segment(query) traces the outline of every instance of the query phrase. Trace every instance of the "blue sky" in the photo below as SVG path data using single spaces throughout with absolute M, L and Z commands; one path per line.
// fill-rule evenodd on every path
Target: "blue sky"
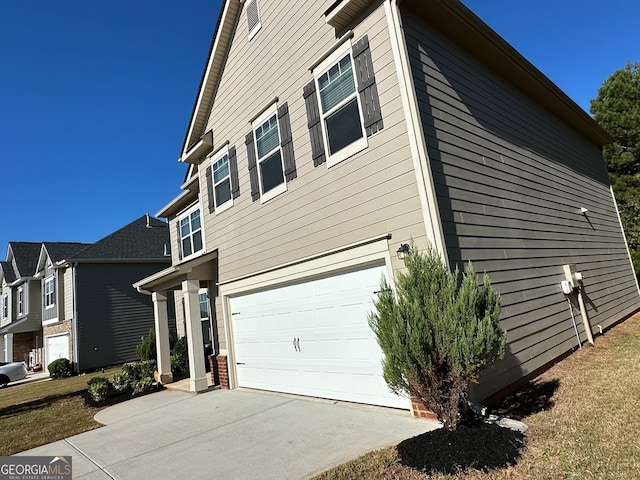
M 0 17 L 0 172 L 3 197 L 3 220 L 0 224 L 0 256 L 4 257 L 7 241 L 95 241 L 146 213 L 154 214 L 179 193 L 185 169 L 177 160 L 187 128 L 220 7 L 220 0 L 149 0 L 94 2 L 83 0 L 26 0 L 1 2 Z M 586 110 L 602 81 L 628 61 L 640 61 L 640 31 L 636 24 L 640 16 L 640 4 L 635 0 L 588 1 L 566 0 L 560 1 L 466 0 L 463 2 Z

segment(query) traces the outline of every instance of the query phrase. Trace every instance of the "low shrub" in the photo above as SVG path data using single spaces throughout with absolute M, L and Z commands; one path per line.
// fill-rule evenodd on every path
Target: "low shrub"
M 116 373 L 111 377 L 110 382 L 116 392 L 120 393 L 125 391 L 130 388 L 130 384 L 129 379 L 127 375 L 123 373 Z
M 123 383 L 126 381 L 131 388 L 135 396 L 150 390 L 154 383 L 154 372 L 156 368 L 156 364 L 155 361 L 147 360 L 149 361 L 142 361 L 125 363 L 122 367 L 123 375 L 126 379 L 121 379 Z
M 70 377 L 73 373 L 73 368 L 72 364 L 68 359 L 64 358 L 60 358 L 55 360 L 48 365 L 48 370 L 50 374 L 50 377 L 56 379 Z
M 171 369 L 174 380 L 189 377 L 188 347 L 186 335 L 176 341 L 173 348 L 171 358 Z
M 92 399 L 96 402 L 102 402 L 106 400 L 110 395 L 113 391 L 113 387 L 107 378 L 103 377 L 96 377 L 88 380 L 88 392 Z

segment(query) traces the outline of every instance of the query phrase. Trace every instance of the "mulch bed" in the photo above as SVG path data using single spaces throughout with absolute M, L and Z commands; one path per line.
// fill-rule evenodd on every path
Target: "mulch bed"
M 452 432 L 442 429 L 431 431 L 403 441 L 397 447 L 398 455 L 401 463 L 407 466 L 428 474 L 438 473 L 445 474 L 455 474 L 468 469 L 473 469 L 486 472 L 515 464 L 521 457 L 526 443 L 525 434 L 492 424 L 474 423 L 460 425 L 456 431 Z

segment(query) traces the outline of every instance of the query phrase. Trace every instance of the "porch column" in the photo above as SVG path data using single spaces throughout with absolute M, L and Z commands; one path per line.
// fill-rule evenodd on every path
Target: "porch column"
M 7 333 L 4 337 L 5 358 L 4 361 L 7 362 L 13 362 L 13 333 Z
M 152 292 L 152 298 L 154 310 L 157 359 L 157 366 L 159 375 L 159 379 L 162 384 L 170 383 L 173 381 L 171 368 L 168 315 L 167 304 L 167 292 Z
M 200 285 L 198 280 L 185 280 L 182 284 L 182 289 L 184 295 L 186 334 L 188 345 L 190 377 L 190 390 L 194 392 L 207 390 L 208 386 L 204 363 L 204 351 L 198 294 Z

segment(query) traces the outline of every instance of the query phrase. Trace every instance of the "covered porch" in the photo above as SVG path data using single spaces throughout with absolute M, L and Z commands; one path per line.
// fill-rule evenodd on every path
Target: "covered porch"
M 138 291 L 152 296 L 154 311 L 157 358 L 157 369 L 161 383 L 168 384 L 174 382 L 171 365 L 169 333 L 168 296 L 171 291 L 175 297 L 176 319 L 183 318 L 183 327 L 177 329 L 187 337 L 189 373 L 188 383 L 183 380 L 183 387 L 188 385 L 188 391 L 197 393 L 208 390 L 211 386 L 221 383 L 213 367 L 209 375 L 207 372 L 211 356 L 215 357 L 219 352 L 213 300 L 216 296 L 218 264 L 218 252 L 214 251 L 193 259 L 170 267 L 133 284 Z M 205 351 L 205 348 L 210 348 L 211 354 Z

